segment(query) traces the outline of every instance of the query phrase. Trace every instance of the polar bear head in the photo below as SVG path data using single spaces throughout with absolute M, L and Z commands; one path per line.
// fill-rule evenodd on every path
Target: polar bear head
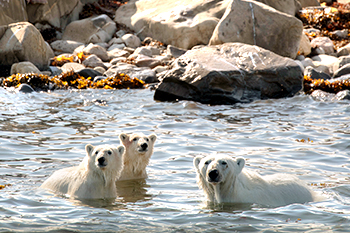
M 147 136 L 141 133 L 137 133 L 131 134 L 122 133 L 119 137 L 122 143 L 125 147 L 126 149 L 126 153 L 130 158 L 138 160 L 141 159 L 144 161 L 149 160 L 153 152 L 154 142 L 155 144 L 156 139 L 156 135 L 154 134 Z
M 217 193 L 215 193 L 215 186 L 219 185 L 219 184 L 228 188 L 234 183 L 235 179 L 241 172 L 245 164 L 245 158 L 240 158 L 234 159 L 228 156 L 216 155 L 211 155 L 204 158 L 198 157 L 194 158 L 193 163 L 197 173 L 197 181 L 200 188 L 203 189 L 209 200 L 213 201 L 213 200 L 217 199 Z
M 122 155 L 123 155 L 125 149 L 124 146 L 118 146 L 117 148 L 107 145 L 98 146 L 94 146 L 89 144 L 85 147 L 87 154 L 88 166 L 90 170 L 99 172 L 101 171 L 105 174 L 112 176 L 109 178 L 113 178 L 117 177 L 118 178 L 123 167 Z M 108 178 L 110 177 L 106 177 L 104 178 Z
M 141 178 L 147 178 L 146 168 L 152 155 L 155 141 L 156 141 L 156 135 L 154 134 L 147 136 L 141 133 L 137 133 L 131 134 L 122 133 L 119 137 L 122 143 L 125 147 L 125 152 L 123 156 L 124 166 L 120 180 L 132 179 Z

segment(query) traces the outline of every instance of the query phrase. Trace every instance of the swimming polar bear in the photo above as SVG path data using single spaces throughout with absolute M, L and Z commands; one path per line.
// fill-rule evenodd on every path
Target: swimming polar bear
M 317 199 L 315 194 L 308 186 L 295 176 L 284 174 L 277 174 L 265 176 L 261 176 L 255 172 L 244 169 L 246 159 L 242 158 L 233 159 L 232 157 L 215 155 L 217 156 L 208 156 L 204 158 L 196 157 L 193 162 L 197 172 L 197 179 L 199 187 L 203 190 L 207 197 L 208 201 L 215 203 L 252 203 L 270 206 L 282 206 L 294 203 L 303 203 L 315 201 Z
M 121 175 L 118 181 L 124 180 L 137 179 L 143 179 L 147 178 L 147 173 L 146 168 L 153 153 L 154 144 L 156 140 L 157 136 L 154 134 L 147 136 L 141 133 L 137 133 L 131 134 L 122 133 L 119 137 L 122 143 L 125 147 L 125 151 L 123 155 L 124 167 L 122 171 Z
M 116 191 L 116 180 L 120 175 L 123 166 L 122 155 L 125 149 L 123 145 L 116 148 L 107 145 L 94 147 L 90 144 L 85 146 L 86 151 L 86 155 L 83 160 L 78 166 L 65 168 L 55 171 L 40 187 L 63 194 L 68 194 L 70 197 L 80 199 L 115 198 L 117 194 Z

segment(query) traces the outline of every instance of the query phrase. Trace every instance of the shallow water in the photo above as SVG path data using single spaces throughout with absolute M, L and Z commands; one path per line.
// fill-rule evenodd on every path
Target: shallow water
M 174 103 L 153 101 L 153 92 L 149 90 L 111 90 L 58 91 L 51 93 L 36 93 L 30 94 L 12 93 L 0 88 L 0 184 L 12 184 L 0 191 L 0 232 L 29 232 L 107 232 L 116 231 L 139 232 L 223 232 L 227 231 L 248 232 L 350 232 L 350 184 L 349 180 L 350 118 L 350 102 L 319 102 L 308 96 L 297 96 L 289 99 L 267 100 L 233 106 L 211 106 L 185 101 Z M 40 189 L 42 182 L 55 170 L 78 164 L 85 155 L 84 147 L 88 142 L 94 145 L 109 144 L 119 145 L 118 135 L 122 132 L 142 132 L 146 134 L 154 133 L 158 136 L 148 170 L 149 179 L 118 183 L 118 197 L 114 200 L 98 200 L 86 202 L 71 200 Z M 268 208 L 256 205 L 231 205 L 207 207 L 203 203 L 204 195 L 196 183 L 196 175 L 192 163 L 194 156 L 204 156 L 211 154 L 227 154 L 233 156 L 244 156 L 247 160 L 247 167 L 264 175 L 283 172 L 296 175 L 326 197 L 326 201 L 303 204 L 296 204 L 275 208 Z

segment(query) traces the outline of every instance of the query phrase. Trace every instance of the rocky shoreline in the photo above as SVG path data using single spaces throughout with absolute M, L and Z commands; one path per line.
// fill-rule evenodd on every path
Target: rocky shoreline
M 104 0 L 26 0 L 14 1 L 0 0 L 0 11 L 5 12 L 0 17 L 0 66 L 1 86 L 15 88 L 19 91 L 27 92 L 74 88 L 82 89 L 91 88 L 103 88 L 107 89 L 155 87 L 154 99 L 164 101 L 189 100 L 210 104 L 230 104 L 261 99 L 289 97 L 301 92 L 322 100 L 333 100 L 350 99 L 350 32 L 350 4 L 345 1 L 332 1 L 290 0 L 277 3 L 275 1 L 227 0 L 198 1 L 194 2 L 182 0 L 170 2 L 158 0 L 147 1 L 139 0 L 122 1 Z

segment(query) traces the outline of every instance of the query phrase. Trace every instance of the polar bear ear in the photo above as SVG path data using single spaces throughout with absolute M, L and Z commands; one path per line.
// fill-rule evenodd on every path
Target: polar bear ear
M 94 146 L 90 144 L 87 144 L 85 147 L 85 149 L 88 155 L 91 156 L 92 153 L 94 149 Z
M 241 157 L 240 157 L 236 159 L 236 163 L 238 167 L 238 169 L 237 173 L 240 173 L 245 165 L 245 159 Z
M 123 154 L 125 150 L 125 147 L 121 145 L 117 147 L 117 150 L 119 153 L 118 157 L 119 155 L 121 157 Z
M 153 143 L 156 141 L 157 136 L 154 134 L 152 134 L 148 136 Z
M 197 157 L 194 158 L 193 163 L 194 167 L 198 170 L 199 170 L 199 164 L 202 158 L 197 156 Z
M 124 146 L 129 139 L 129 135 L 125 133 L 121 133 L 119 136 L 120 141 L 121 139 L 122 144 L 124 144 Z

